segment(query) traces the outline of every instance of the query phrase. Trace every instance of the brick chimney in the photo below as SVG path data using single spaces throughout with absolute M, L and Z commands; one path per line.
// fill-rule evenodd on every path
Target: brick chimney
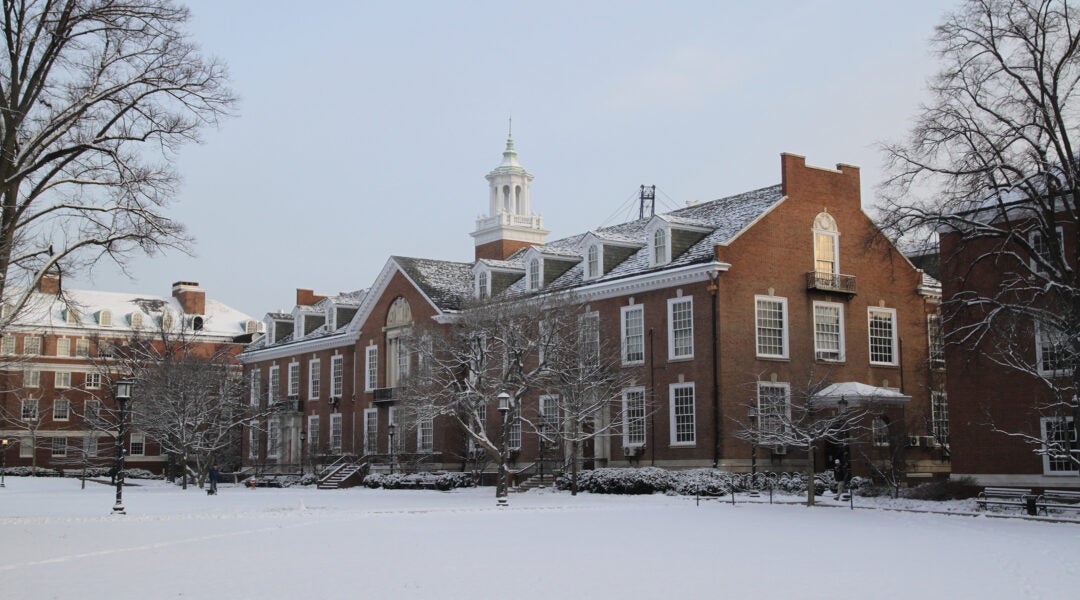
M 172 294 L 179 302 L 185 314 L 196 314 L 200 315 L 205 314 L 205 291 L 200 288 L 198 282 L 178 281 L 173 284 L 172 289 Z
M 326 296 L 316 294 L 310 289 L 304 289 L 296 288 L 296 305 L 301 306 L 312 306 L 326 297 Z
M 61 287 L 59 275 L 55 272 L 50 272 L 43 275 L 40 279 L 37 285 L 37 291 L 44 294 L 59 295 Z

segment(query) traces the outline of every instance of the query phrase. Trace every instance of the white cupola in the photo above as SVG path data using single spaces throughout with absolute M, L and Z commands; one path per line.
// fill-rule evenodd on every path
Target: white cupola
M 501 164 L 485 176 L 489 184 L 489 213 L 477 217 L 476 230 L 471 234 L 475 241 L 477 258 L 504 259 L 523 247 L 545 243 L 547 232 L 543 227 L 542 217 L 530 211 L 530 186 L 533 176 L 518 161 L 510 129 Z

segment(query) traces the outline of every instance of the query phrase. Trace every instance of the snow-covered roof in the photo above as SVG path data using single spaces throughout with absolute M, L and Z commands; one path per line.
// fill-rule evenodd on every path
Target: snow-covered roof
M 138 330 L 150 332 L 160 330 L 162 316 L 166 310 L 172 315 L 174 328 L 191 329 L 191 322 L 180 322 L 180 317 L 185 316 L 180 302 L 175 297 L 90 290 L 64 289 L 62 299 L 54 294 L 33 292 L 25 309 L 12 324 L 12 327 L 53 328 L 75 327 L 104 334 L 114 334 L 133 331 L 132 315 L 141 314 L 142 323 Z M 229 337 L 234 337 L 246 334 L 248 322 L 254 318 L 216 300 L 205 298 L 205 312 L 199 315 L 203 320 L 201 335 Z M 66 311 L 69 307 L 76 310 L 78 324 L 68 324 Z M 111 315 L 111 325 L 101 325 L 101 311 L 109 311 Z M 23 290 L 9 289 L 10 297 L 20 294 Z
M 858 404 L 871 403 L 905 403 L 911 400 L 910 396 L 893 389 L 873 386 L 868 384 L 857 382 L 843 382 L 828 385 L 812 396 L 816 401 L 828 404 L 833 404 L 844 401 L 853 406 Z
M 466 263 L 429 259 L 394 256 L 392 258 L 417 286 L 442 310 L 459 310 L 473 294 L 473 284 L 472 263 Z

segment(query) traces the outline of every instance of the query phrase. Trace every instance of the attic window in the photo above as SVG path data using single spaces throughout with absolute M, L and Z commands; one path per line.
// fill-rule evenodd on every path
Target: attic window
M 76 310 L 70 307 L 65 310 L 65 323 L 71 325 L 77 325 L 79 320 L 78 314 Z
M 174 322 L 173 315 L 169 312 L 164 312 L 162 315 L 161 324 L 163 329 L 167 331 L 172 329 Z
M 4 303 L 2 307 L 2 312 L 0 312 L 0 318 L 5 318 L 5 319 L 10 317 L 12 313 L 13 307 L 10 303 Z
M 670 260 L 668 256 L 669 249 L 668 238 L 668 232 L 663 227 L 655 230 L 652 237 L 652 262 L 653 266 L 665 264 Z
M 143 327 L 143 314 L 139 312 L 135 312 L 130 314 L 130 324 L 132 328 L 138 329 Z
M 248 320 L 245 324 L 245 333 L 252 334 L 257 333 L 258 329 L 258 321 L 254 320 Z
M 539 259 L 533 257 L 528 264 L 528 274 L 529 290 L 535 291 L 540 289 L 541 285 L 541 263 Z
M 490 296 L 489 276 L 487 272 L 480 272 L 477 276 L 477 298 L 483 299 Z
M 598 277 L 602 274 L 601 253 L 599 244 L 593 244 L 587 249 L 586 264 L 586 278 L 590 279 Z
M 98 321 L 100 326 L 108 327 L 112 325 L 112 316 L 111 311 L 107 310 L 103 310 L 99 312 L 99 317 Z
M 204 326 L 204 318 L 201 316 L 194 316 L 192 320 L 192 329 L 195 331 L 199 331 L 203 330 Z

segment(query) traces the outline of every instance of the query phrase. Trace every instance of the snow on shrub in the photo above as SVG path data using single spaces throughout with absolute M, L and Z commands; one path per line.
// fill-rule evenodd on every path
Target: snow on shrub
M 366 487 L 374 489 L 378 488 L 387 489 L 436 489 L 444 491 L 457 488 L 474 487 L 476 483 L 470 474 L 459 472 L 420 472 L 422 473 L 368 474 L 361 483 Z
M 605 494 L 648 494 L 673 490 L 676 483 L 675 472 L 655 467 L 645 467 L 636 469 L 620 468 L 604 468 L 578 472 L 578 484 L 579 490 Z M 568 474 L 556 479 L 556 485 L 559 489 L 568 490 L 572 486 Z
M 679 471 L 671 471 L 656 467 L 638 468 L 605 468 L 578 472 L 578 490 L 603 494 L 650 494 L 659 492 L 685 495 L 718 496 L 755 490 L 762 491 L 770 489 L 791 494 L 805 494 L 807 490 L 807 479 L 804 473 L 786 473 L 760 472 L 753 475 L 727 472 L 708 468 Z M 828 490 L 832 482 L 832 473 L 820 474 L 815 480 L 817 493 L 823 493 Z M 562 490 L 570 489 L 571 481 L 567 474 L 556 479 L 556 486 Z

